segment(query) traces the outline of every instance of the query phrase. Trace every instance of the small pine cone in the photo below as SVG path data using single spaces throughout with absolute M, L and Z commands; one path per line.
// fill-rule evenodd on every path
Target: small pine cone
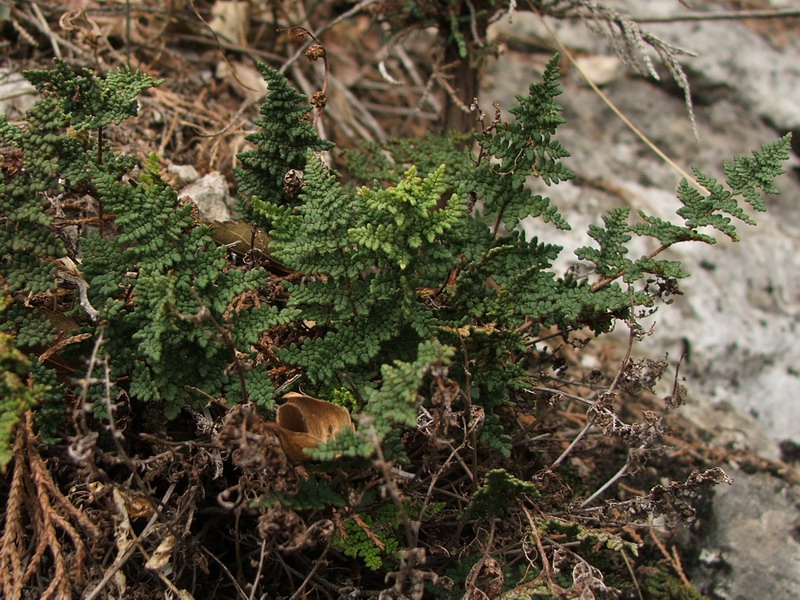
M 305 56 L 309 61 L 313 62 L 320 58 L 324 58 L 326 55 L 326 51 L 324 47 L 319 44 L 312 44 L 305 52 Z
M 296 198 L 300 193 L 304 185 L 304 173 L 297 169 L 291 169 L 284 174 L 283 185 L 284 192 L 291 198 Z

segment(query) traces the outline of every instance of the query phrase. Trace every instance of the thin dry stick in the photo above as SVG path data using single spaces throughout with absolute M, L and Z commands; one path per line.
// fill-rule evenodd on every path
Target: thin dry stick
M 52 30 L 46 20 L 37 3 L 33 2 L 31 5 L 33 11 L 41 27 L 42 32 L 48 36 L 52 48 L 56 57 L 60 59 L 63 58 L 59 44 L 59 40 L 55 33 Z
M 476 582 L 485 563 L 491 551 L 494 540 L 496 524 L 496 520 L 492 518 L 490 525 L 490 529 L 486 543 L 481 557 L 477 563 L 471 569 L 465 585 L 466 592 L 464 596 L 464 600 L 471 600 L 476 589 Z
M 457 447 L 452 449 L 448 457 L 431 477 L 431 480 L 429 485 L 419 513 L 419 519 L 414 530 L 414 536 L 415 540 L 413 545 L 416 546 L 418 542 L 420 525 L 429 504 L 432 498 L 434 488 L 437 482 L 454 457 L 458 456 L 466 472 L 471 475 L 462 458 L 458 455 L 461 449 L 465 447 L 467 440 L 465 435 L 461 444 Z
M 557 468 L 566 458 L 588 432 L 594 424 L 593 420 L 590 419 L 569 445 L 555 461 L 550 465 L 550 470 Z
M 472 109 L 463 102 L 458 96 L 457 92 L 447 80 L 447 76 L 437 69 L 434 72 L 434 76 L 436 80 L 444 89 L 453 102 L 460 110 L 466 114 L 473 113 Z
M 640 452 L 646 448 L 647 444 L 642 444 L 635 450 L 629 453 L 625 463 L 623 465 L 616 473 L 591 495 L 580 504 L 579 508 L 584 508 L 590 504 L 601 495 L 618 480 L 623 477 L 631 465 L 635 456 Z
M 633 582 L 636 589 L 639 600 L 644 600 L 641 588 L 630 561 L 624 548 L 620 550 L 620 553 Z
M 530 393 L 534 391 L 538 391 L 548 393 L 554 395 L 560 396 L 580 402 L 584 404 L 591 405 L 593 404 L 593 402 L 582 397 L 577 395 L 568 393 L 558 389 L 540 386 L 529 389 L 524 389 L 521 391 L 526 391 Z
M 251 592 L 249 600 L 254 600 L 263 567 L 266 550 L 266 539 L 263 539 L 261 545 L 258 566 L 252 585 Z
M 631 17 L 633 21 L 639 23 L 668 23 L 686 21 L 740 20 L 743 19 L 775 19 L 789 17 L 796 17 L 800 16 L 800 8 L 784 8 L 780 9 L 748 10 L 724 12 L 690 12 L 668 16 L 655 16 Z
M 331 77 L 331 84 L 348 102 L 357 112 L 363 124 L 372 131 L 379 142 L 383 143 L 388 139 L 388 135 L 379 122 L 356 96 L 356 95 L 335 77 Z M 363 137 L 365 139 L 372 141 L 375 139 L 357 122 L 349 124 L 356 128 Z
M 313 566 L 310 570 L 301 584 L 289 599 L 290 600 L 298 600 L 301 596 L 306 597 L 304 592 L 305 588 L 314 576 L 322 564 L 330 548 L 330 543 L 328 543 L 322 553 L 315 561 Z
M 686 575 L 683 569 L 679 554 L 678 555 L 677 547 L 673 544 L 671 554 L 673 558 L 673 566 L 684 584 L 688 588 L 693 587 Z
M 55 42 L 60 45 L 78 55 L 84 57 L 90 56 L 90 53 L 79 46 L 65 39 L 51 30 L 40 10 L 39 13 L 41 20 L 22 11 L 16 11 L 15 15 L 34 26 L 50 38 L 51 44 Z M 19 27 L 18 31 L 22 36 L 30 37 L 27 31 Z M 57 56 L 61 56 L 60 50 L 56 48 L 54 52 Z M 12 23 L 16 25 L 16 21 L 12 19 Z M 35 45 L 35 41 L 31 40 L 31 43 Z M 39 6 L 33 5 L 37 8 Z
M 474 487 L 477 488 L 477 482 L 474 475 L 478 473 L 478 461 L 477 448 L 478 444 L 476 428 L 472 424 L 472 374 L 470 370 L 470 361 L 465 342 L 460 332 L 458 333 L 463 359 L 463 366 L 465 378 L 464 390 L 461 394 L 465 405 L 464 417 L 465 423 L 465 437 L 469 437 L 472 462 L 472 472 L 469 473 Z
M 418 108 L 424 102 L 428 102 L 433 111 L 438 113 L 441 109 L 441 105 L 435 97 L 431 96 L 428 92 L 428 86 L 419 73 L 416 66 L 402 45 L 399 44 L 394 47 L 394 51 L 414 83 L 426 92 L 417 103 Z
M 227 566 L 214 554 L 204 546 L 200 546 L 201 550 L 209 557 L 217 563 L 219 567 L 223 570 L 228 577 L 235 588 L 239 596 L 244 600 L 249 600 L 248 596 L 242 588 L 236 578 Z
M 573 55 L 560 39 L 547 21 L 533 3 L 529 0 L 531 8 L 538 16 L 558 47 L 560 52 L 568 59 L 592 89 L 603 101 L 644 144 L 669 165 L 675 169 L 683 178 L 700 190 L 704 190 L 695 178 L 668 156 L 637 127 L 624 114 L 596 84 L 575 59 Z
M 655 532 L 651 527 L 648 531 L 651 538 L 668 563 L 669 563 L 676 572 L 686 586 L 691 588 L 692 586 L 685 574 L 679 559 L 677 560 L 677 554 L 673 554 L 668 551 Z M 673 551 L 675 550 L 673 546 Z
M 551 566 L 547 556 L 543 545 L 534 519 L 528 510 L 523 504 L 521 500 L 518 501 L 529 523 L 542 563 L 544 572 L 551 592 L 555 592 L 555 586 Z

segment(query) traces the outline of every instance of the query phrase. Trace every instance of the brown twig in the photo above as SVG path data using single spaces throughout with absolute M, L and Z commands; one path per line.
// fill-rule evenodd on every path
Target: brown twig
M 520 499 L 518 502 L 523 511 L 530 526 L 530 531 L 533 536 L 539 553 L 543 568 L 544 574 L 551 592 L 555 594 L 555 585 L 551 566 L 544 547 L 534 519 L 527 508 L 524 505 Z
M 691 583 L 686 576 L 684 572 L 679 558 L 673 546 L 673 553 L 670 553 L 666 548 L 653 529 L 651 527 L 648 532 L 652 540 L 666 560 L 672 567 L 678 575 L 682 582 L 689 588 L 693 587 Z
M 631 563 L 624 548 L 619 551 L 630 575 L 638 596 L 639 600 L 645 600 L 639 583 L 634 571 Z
M 477 588 L 476 583 L 483 567 L 490 555 L 494 541 L 496 525 L 496 520 L 492 518 L 490 525 L 490 529 L 488 534 L 488 538 L 486 542 L 480 559 L 471 569 L 468 577 L 465 583 L 465 594 L 463 597 L 464 600 L 472 600 Z M 483 593 L 484 597 L 487 594 Z
M 13 448 L 14 470 L 6 508 L 5 528 L 0 541 L 0 589 L 9 600 L 19 600 L 26 586 L 45 563 L 51 571 L 44 577 L 51 581 L 40 597 L 45 600 L 71 596 L 73 584 L 80 585 L 85 575 L 85 562 L 89 554 L 86 540 L 99 537 L 99 528 L 69 501 L 59 490 L 39 452 L 37 439 L 33 431 L 33 412 L 27 411 L 18 424 Z M 85 535 L 79 532 L 76 525 L 80 526 Z M 48 553 L 50 561 L 43 560 Z M 71 557 L 69 566 L 67 556 Z
M 788 17 L 800 17 L 800 8 L 789 7 L 789 8 L 733 11 L 727 12 L 689 12 L 680 14 L 664 16 L 652 16 L 632 17 L 633 21 L 639 23 L 669 23 L 687 21 L 705 21 L 728 20 L 755 19 L 778 19 Z

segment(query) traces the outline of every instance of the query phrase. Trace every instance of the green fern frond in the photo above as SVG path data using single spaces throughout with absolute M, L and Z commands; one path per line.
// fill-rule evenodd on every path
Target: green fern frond
M 83 68 L 76 71 L 61 59 L 54 59 L 54 70 L 29 70 L 24 73 L 27 79 L 43 94 L 51 94 L 58 99 L 65 114 L 69 116 L 72 127 L 77 131 L 96 130 L 113 123 L 119 124 L 124 120 L 137 114 L 138 110 L 138 96 L 147 89 L 160 85 L 163 81 L 154 79 L 138 70 L 134 71 L 124 68 L 112 70 L 105 78 L 99 78 L 89 69 Z
M 385 189 L 358 188 L 361 208 L 359 224 L 350 229 L 349 233 L 355 243 L 374 253 L 376 266 L 395 265 L 402 271 L 423 261 L 430 263 L 446 258 L 443 253 L 429 254 L 428 251 L 434 251 L 437 239 L 456 226 L 464 213 L 464 204 L 458 196 L 453 194 L 442 209 L 436 208 L 446 188 L 444 181 L 445 165 L 440 165 L 436 170 L 424 178 L 417 177 L 415 168 L 410 169 L 398 185 Z M 455 263 L 450 259 L 448 264 L 443 264 L 438 268 L 447 270 Z
M 481 487 L 473 495 L 470 501 L 468 509 L 469 513 L 480 517 L 488 515 L 500 516 L 508 509 L 517 498 L 526 497 L 536 497 L 540 495 L 534 484 L 520 480 L 503 469 L 494 469 L 485 474 Z
M 734 195 L 742 195 L 747 203 L 755 210 L 762 212 L 766 210 L 763 198 L 758 190 L 766 194 L 778 195 L 779 191 L 773 183 L 776 178 L 785 172 L 782 163 L 789 158 L 789 152 L 791 144 L 791 134 L 786 134 L 777 141 L 762 146 L 761 152 L 753 151 L 752 158 L 740 156 L 734 157 L 733 162 L 724 161 L 723 168 L 728 185 Z
M 633 281 L 641 277 L 641 272 L 636 272 L 633 262 L 625 256 L 628 252 L 627 243 L 632 239 L 627 221 L 629 209 L 625 208 L 611 209 L 603 218 L 605 229 L 593 224 L 589 226 L 588 235 L 598 243 L 599 248 L 585 247 L 578 248 L 575 253 L 579 259 L 589 261 L 595 264 L 595 269 L 599 276 L 604 277 L 614 276 L 619 272 L 625 272 L 626 281 Z
M 308 151 L 324 151 L 332 148 L 333 144 L 320 138 L 311 123 L 311 107 L 305 96 L 292 88 L 281 73 L 264 64 L 257 65 L 268 86 L 267 101 L 262 105 L 260 118 L 255 121 L 260 130 L 248 135 L 246 139 L 256 145 L 255 149 L 240 153 L 237 157 L 241 163 L 241 167 L 235 170 L 239 191 L 239 210 L 245 218 L 259 222 L 260 216 L 253 206 L 254 198 L 277 206 L 296 204 L 296 200 L 284 190 L 284 179 L 290 171 L 304 172 Z
M 549 185 L 573 178 L 574 174 L 559 161 L 570 154 L 553 136 L 558 126 L 564 122 L 560 114 L 562 109 L 554 100 L 561 92 L 559 85 L 558 55 L 549 60 L 541 81 L 530 85 L 528 97 L 517 96 L 518 105 L 509 110 L 517 120 L 496 128 L 494 132 L 476 134 L 476 138 L 484 151 L 495 158 L 498 164 L 483 164 L 476 167 L 473 173 L 468 173 L 461 189 L 474 194 L 484 201 L 486 214 L 502 221 L 508 229 L 514 228 L 521 219 L 529 216 L 551 222 L 560 229 L 569 229 L 569 225 L 551 204 L 549 198 L 531 192 L 526 185 L 528 177 L 532 176 Z
M 764 211 L 766 207 L 758 190 L 775 195 L 778 191 L 772 182 L 776 176 L 784 172 L 781 162 L 787 159 L 791 136 L 788 134 L 776 142 L 763 146 L 761 152 L 753 152 L 753 158 L 735 157 L 732 163 L 726 161 L 723 166 L 729 189 L 703 173 L 698 168 L 693 170 L 698 182 L 709 194 L 704 194 L 689 185 L 685 180 L 681 181 L 678 191 L 678 198 L 684 206 L 677 211 L 678 215 L 684 218 L 686 227 L 692 229 L 709 226 L 723 233 L 733 240 L 738 242 L 739 238 L 730 216 L 752 225 L 756 224 L 754 220 L 746 214 L 738 202 L 737 196 L 742 196 L 747 204 L 757 211 Z

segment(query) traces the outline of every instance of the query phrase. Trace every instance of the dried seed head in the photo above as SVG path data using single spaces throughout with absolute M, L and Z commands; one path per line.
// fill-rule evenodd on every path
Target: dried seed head
M 319 44 L 312 44 L 305 52 L 305 56 L 309 61 L 313 62 L 320 58 L 324 58 L 326 55 L 326 51 L 324 47 Z
M 310 103 L 316 108 L 320 110 L 324 109 L 327 103 L 327 95 L 320 91 L 313 94 L 310 99 Z
M 297 169 L 291 169 L 284 174 L 283 185 L 284 192 L 291 198 L 296 198 L 301 191 L 304 185 L 304 173 Z

